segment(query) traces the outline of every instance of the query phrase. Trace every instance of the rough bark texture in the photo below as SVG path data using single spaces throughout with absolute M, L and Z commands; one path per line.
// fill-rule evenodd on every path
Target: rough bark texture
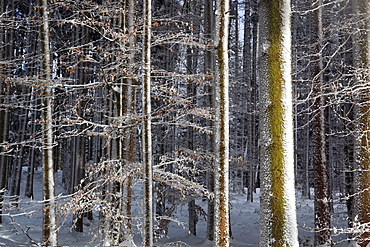
M 144 223 L 143 242 L 143 246 L 153 246 L 153 204 L 152 200 L 153 196 L 152 185 L 152 162 L 151 117 L 151 96 L 150 92 L 151 86 L 151 80 L 150 76 L 151 72 L 151 44 L 150 46 L 151 38 L 151 0 L 144 0 L 144 27 L 143 50 L 143 89 L 142 96 L 143 118 L 143 132 L 142 136 L 143 156 L 143 164 L 144 172 L 143 177 L 144 189 L 143 187 L 144 195 Z
M 229 246 L 230 241 L 229 216 L 229 91 L 228 93 L 229 84 L 228 49 L 228 36 L 229 14 L 229 0 L 218 0 L 216 3 L 216 103 L 217 101 L 216 110 L 216 151 L 215 180 L 215 230 L 214 228 L 215 237 L 214 241 L 216 246 Z
M 330 219 L 329 190 L 328 171 L 328 164 L 326 154 L 325 126 L 324 107 L 324 98 L 322 94 L 323 78 L 323 69 L 321 49 L 322 35 L 322 0 L 312 2 L 314 7 L 311 35 L 312 35 L 312 41 L 315 47 L 313 56 L 312 69 L 313 96 L 314 100 L 312 107 L 313 113 L 314 115 L 312 124 L 313 132 L 312 136 L 314 149 L 313 152 L 313 158 L 315 177 L 314 183 L 315 193 L 314 209 L 315 229 L 315 246 L 321 245 L 330 246 L 331 244 Z
M 298 246 L 298 238 L 295 207 L 293 137 L 292 100 L 291 69 L 290 4 L 290 0 L 280 0 L 276 1 L 260 0 L 260 18 L 259 29 L 260 33 L 259 62 L 261 85 L 260 93 L 261 135 L 261 228 L 261 237 L 260 246 Z

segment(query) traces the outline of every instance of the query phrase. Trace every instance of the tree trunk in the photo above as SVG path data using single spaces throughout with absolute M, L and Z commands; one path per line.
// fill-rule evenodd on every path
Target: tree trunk
M 127 29 L 128 41 L 129 41 L 127 46 L 128 50 L 128 70 L 130 75 L 134 76 L 136 71 L 135 72 L 134 64 L 136 63 L 135 54 L 136 54 L 135 49 L 136 38 L 135 37 L 135 14 L 136 4 L 135 0 L 128 0 L 125 7 L 127 10 Z M 127 219 L 125 223 L 125 229 L 127 230 L 126 237 L 129 241 L 133 241 L 132 223 L 131 216 L 132 185 L 132 173 L 127 178 L 127 179 L 124 183 L 123 187 L 125 195 L 123 197 L 125 201 L 123 206 L 124 210 L 124 214 L 126 215 Z M 133 126 L 135 121 L 130 122 L 131 127 L 125 128 L 125 142 L 124 146 L 125 154 L 125 160 L 127 164 L 131 164 L 134 162 L 135 142 L 135 130 Z M 127 78 L 127 85 L 125 91 L 125 106 L 126 112 L 129 116 L 135 112 L 135 84 L 136 80 L 133 78 Z
M 312 34 L 312 42 L 315 48 L 314 51 L 312 64 L 312 74 L 313 92 L 312 96 L 314 100 L 312 106 L 313 118 L 312 122 L 313 154 L 313 158 L 315 177 L 314 183 L 315 193 L 314 207 L 315 235 L 315 246 L 321 245 L 324 246 L 331 246 L 331 242 L 330 221 L 331 217 L 330 213 L 329 182 L 328 165 L 326 149 L 325 126 L 324 103 L 324 96 L 322 95 L 323 79 L 323 68 L 321 51 L 322 47 L 322 0 L 316 1 L 311 2 L 314 9 L 313 14 L 311 36 Z
M 229 91 L 229 77 L 228 54 L 228 44 L 229 12 L 229 0 L 218 0 L 216 3 L 216 59 L 216 82 L 215 86 L 216 96 L 216 130 L 215 137 L 216 141 L 215 152 L 216 160 L 215 169 L 215 216 L 214 243 L 218 246 L 229 246 L 230 242 L 229 215 Z
M 43 245 L 48 246 L 57 246 L 57 236 L 55 196 L 54 165 L 53 160 L 53 135 L 52 102 L 53 95 L 51 76 L 51 56 L 50 47 L 49 24 L 49 13 L 47 0 L 41 0 L 40 8 L 40 12 L 42 19 L 41 31 L 40 35 L 41 39 L 42 59 L 41 63 L 43 84 L 43 119 L 42 123 L 43 135 L 43 198 L 44 202 L 43 229 Z
M 33 190 L 34 178 L 35 156 L 36 154 L 34 144 L 35 146 L 35 141 L 32 140 L 31 144 L 33 144 L 30 151 L 30 157 L 27 176 L 26 185 L 25 195 L 30 198 L 34 199 Z M 36 124 L 35 119 L 37 115 L 37 111 L 33 110 L 32 116 L 31 118 L 32 120 L 30 133 L 34 136 L 36 132 Z M 34 90 L 32 87 L 31 96 L 31 102 L 35 102 L 34 95 Z M 31 138 L 34 139 L 34 138 L 35 137 Z
M 28 110 L 26 109 L 19 108 L 17 112 L 18 112 L 19 116 L 17 118 L 17 122 L 19 123 L 18 130 L 18 136 L 17 141 L 19 146 L 16 152 L 16 158 L 14 159 L 14 163 L 12 167 L 10 191 L 10 195 L 15 202 L 13 205 L 18 206 L 17 202 L 19 198 L 20 194 L 21 181 L 22 177 L 22 169 L 24 161 L 24 145 L 20 144 L 24 141 L 25 136 L 26 128 L 28 120 Z M 22 87 L 22 95 L 27 95 L 26 87 Z M 24 103 L 26 107 L 28 101 L 27 96 Z
M 0 223 L 2 223 L 2 211 L 3 207 L 4 193 L 3 189 L 5 189 L 7 184 L 8 170 L 8 160 L 5 147 L 0 147 L 0 211 Z M 6 105 L 9 103 L 10 86 L 9 79 L 12 76 L 8 67 L 4 64 L 0 73 L 0 93 L 2 97 L 0 99 L 0 103 Z M 9 32 L 13 32 L 12 29 L 6 31 L 6 28 L 4 28 L 7 23 L 4 23 L 5 25 L 0 25 L 0 44 L 5 44 L 0 46 L 0 61 L 6 61 L 7 59 L 11 59 L 13 53 L 11 51 L 13 47 L 9 42 L 8 36 Z M 9 115 L 8 110 L 9 109 L 5 108 L 0 110 L 0 144 L 3 144 L 7 139 L 9 128 Z M 7 9 L 7 1 L 0 1 L 0 13 L 5 13 Z M 11 4 L 14 5 L 14 2 Z
M 357 76 L 359 79 L 359 83 L 362 84 L 362 89 L 359 96 L 359 103 L 358 116 L 360 120 L 360 125 L 359 136 L 357 141 L 358 145 L 356 153 L 357 172 L 355 174 L 355 181 L 357 181 L 357 189 L 358 195 L 356 198 L 356 210 L 358 215 L 358 219 L 362 225 L 368 225 L 370 222 L 370 192 L 369 188 L 370 184 L 370 123 L 370 90 L 368 86 L 369 81 L 370 47 L 370 42 L 369 21 L 368 17 L 370 13 L 370 1 L 356 1 L 356 6 L 357 14 L 360 20 L 359 34 L 357 44 L 357 64 L 359 72 Z M 370 242 L 370 231 L 364 231 L 360 234 L 358 243 L 362 247 L 367 246 Z
M 142 155 L 143 168 L 144 174 L 143 173 L 144 209 L 144 215 L 143 238 L 143 246 L 153 246 L 153 204 L 152 200 L 153 196 L 152 185 L 153 181 L 152 154 L 152 144 L 151 121 L 151 19 L 152 15 L 151 10 L 151 0 L 144 0 L 144 9 L 143 13 L 144 23 L 143 52 L 143 69 L 142 102 L 143 113 L 142 130 L 142 148 L 143 146 Z
M 291 60 L 291 34 L 290 21 L 291 9 L 289 0 L 279 0 L 275 1 L 261 0 L 259 14 L 259 59 L 260 97 L 260 115 L 261 169 L 261 237 L 260 246 L 298 246 L 298 234 L 296 218 L 294 172 L 294 147 L 292 97 Z
M 204 12 L 205 20 L 205 36 L 209 39 L 213 39 L 214 16 L 213 5 L 213 1 L 205 0 L 205 14 Z M 215 210 L 214 198 L 208 198 L 208 202 L 207 233 L 207 239 L 213 242 L 214 238 L 215 215 L 214 208 Z M 205 56 L 205 73 L 214 73 L 214 54 L 210 51 L 206 51 Z M 212 160 L 210 168 L 207 175 L 207 187 L 210 192 L 214 192 L 214 174 L 213 170 L 215 161 Z M 207 101 L 209 107 L 213 109 L 215 105 L 214 90 L 213 86 L 207 86 L 206 90 L 208 94 Z M 208 148 L 210 153 L 214 153 L 214 147 L 215 143 L 213 134 L 211 134 L 208 144 Z M 212 130 L 214 129 L 213 122 L 209 120 L 209 124 Z

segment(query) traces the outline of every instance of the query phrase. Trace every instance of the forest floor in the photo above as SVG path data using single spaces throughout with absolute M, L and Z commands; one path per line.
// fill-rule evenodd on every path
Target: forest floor
M 42 194 L 42 179 L 41 170 L 35 174 L 35 181 L 34 190 L 35 198 L 32 200 L 22 197 L 20 202 L 17 208 L 9 208 L 5 203 L 4 207 L 8 209 L 3 217 L 4 222 L 0 227 L 0 246 L 29 246 L 33 243 L 40 243 L 42 231 L 42 215 L 40 210 L 42 206 L 41 200 Z M 231 193 L 231 227 L 232 235 L 231 246 L 239 247 L 254 246 L 259 246 L 259 190 L 254 195 L 254 202 L 248 202 L 246 194 L 240 193 Z M 192 246 L 209 247 L 214 245 L 210 242 L 206 240 L 206 220 L 204 216 L 199 216 L 197 227 L 197 236 L 189 235 L 187 228 L 188 212 L 188 208 L 186 202 L 182 205 L 178 205 L 173 216 L 174 220 L 170 223 L 167 237 L 156 239 L 155 246 Z M 101 242 L 97 233 L 97 220 L 89 221 L 85 219 L 84 228 L 84 232 L 80 233 L 74 232 L 71 228 L 72 220 L 70 216 L 59 220 L 60 229 L 58 236 L 59 245 L 64 246 L 92 246 L 100 245 Z M 297 217 L 299 229 L 299 236 L 300 246 L 313 246 L 313 230 L 314 208 L 313 201 L 309 199 L 303 199 L 298 194 L 297 205 Z M 345 204 L 337 202 L 333 208 L 333 241 L 337 244 L 334 246 L 353 246 L 347 240 L 347 233 L 342 233 L 346 228 L 346 221 L 344 212 L 346 211 Z M 138 185 L 134 189 L 133 206 L 133 215 L 140 217 L 140 203 L 141 199 L 140 186 Z M 136 227 L 134 239 L 135 244 L 139 247 L 141 241 L 139 227 Z M 62 189 L 61 172 L 59 172 L 57 182 L 57 195 L 62 194 Z M 197 199 L 196 204 L 200 206 L 207 213 L 207 202 Z M 139 221 L 135 225 L 140 226 Z M 128 243 L 124 246 L 131 246 Z M 22 188 L 24 192 L 24 183 Z

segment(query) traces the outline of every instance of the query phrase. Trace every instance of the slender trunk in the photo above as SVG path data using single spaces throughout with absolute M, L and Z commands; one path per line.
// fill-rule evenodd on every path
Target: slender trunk
M 4 191 L 7 187 L 8 167 L 8 159 L 6 155 L 6 148 L 2 146 L 0 148 L 0 223 L 2 223 L 2 214 L 4 195 Z M 6 26 L 8 23 L 4 23 L 5 25 L 0 25 L 0 43 L 5 45 L 0 45 L 0 61 L 6 61 L 7 59 L 11 60 L 12 55 L 11 51 L 13 48 L 8 37 L 10 32 L 13 32 L 12 27 L 7 30 Z M 9 78 L 11 78 L 11 74 L 9 69 L 9 65 L 2 65 L 2 70 L 0 70 L 0 92 L 2 97 L 0 99 L 0 103 L 7 105 L 9 100 L 10 88 Z M 1 146 L 6 140 L 7 142 L 8 130 L 9 114 L 7 108 L 5 108 L 0 110 L 0 142 Z M 14 5 L 14 2 L 11 4 L 10 1 L 0 1 L 0 13 L 5 13 L 9 4 L 10 5 Z M 4 16 L 9 18 L 8 14 L 4 14 Z
M 143 133 L 142 142 L 143 149 L 142 151 L 143 159 L 142 157 L 144 175 L 143 173 L 144 209 L 144 218 L 143 241 L 143 246 L 153 246 L 153 204 L 152 200 L 153 196 L 152 185 L 153 181 L 152 154 L 152 144 L 151 121 L 151 55 L 151 19 L 152 15 L 151 10 L 151 0 L 144 0 L 144 27 L 143 50 L 143 71 L 142 100 L 143 116 L 142 129 Z
M 53 97 L 51 77 L 51 56 L 50 47 L 49 24 L 49 13 L 47 0 L 41 0 L 40 12 L 42 19 L 41 31 L 40 38 L 41 36 L 42 62 L 42 71 L 44 88 L 43 89 L 43 119 L 42 123 L 43 135 L 43 195 L 44 205 L 43 228 L 43 245 L 50 246 L 56 246 L 57 244 L 56 208 L 55 203 L 55 184 L 54 179 L 53 146 L 53 134 L 52 103 Z
M 249 168 L 247 173 L 248 175 L 248 186 L 247 200 L 253 202 L 253 189 L 254 163 L 252 155 L 253 146 L 252 138 L 253 132 L 251 126 L 256 125 L 252 121 L 253 117 L 252 114 L 253 108 L 252 104 L 253 104 L 251 93 L 252 88 L 251 75 L 252 48 L 251 44 L 252 40 L 251 15 L 251 1 L 245 1 L 244 7 L 245 9 L 244 14 L 245 18 L 244 27 L 244 35 L 243 58 L 243 71 L 244 77 L 247 82 L 247 90 L 248 100 L 246 104 L 247 118 L 248 132 L 244 154 L 244 158 L 248 163 Z
M 253 201 L 253 193 L 255 192 L 256 184 L 256 174 L 258 170 L 257 163 L 258 165 L 257 148 L 258 143 L 257 140 L 257 108 L 256 110 L 257 102 L 256 66 L 257 54 L 257 19 L 258 21 L 257 10 L 255 0 L 247 1 L 246 0 L 245 7 L 244 42 L 243 61 L 243 72 L 247 82 L 247 90 L 248 100 L 246 108 L 247 112 L 248 136 L 245 153 L 245 157 L 248 164 L 248 188 L 247 201 Z
M 3 146 L 0 149 L 0 191 L 0 223 L 2 223 L 2 212 L 4 196 L 4 191 L 1 191 L 6 188 L 7 178 L 7 163 L 6 150 Z M 0 111 L 0 144 L 2 144 L 7 139 L 9 116 L 8 111 L 5 109 Z M 4 80 L 0 80 L 0 94 L 7 98 L 4 98 L 6 99 L 0 98 L 0 103 L 5 103 L 6 106 L 8 97 L 8 95 L 5 93 L 8 88 L 9 90 L 9 86 L 7 86 Z
M 31 146 L 30 153 L 30 158 L 29 162 L 27 178 L 26 185 L 25 195 L 30 198 L 32 198 L 34 197 L 33 192 L 34 172 L 35 162 L 35 153 L 36 155 L 34 144 L 35 146 L 35 141 L 30 142 L 34 145 Z M 35 135 L 36 129 L 36 123 L 34 120 L 34 119 L 37 115 L 37 113 L 35 109 L 31 117 L 32 121 L 30 133 L 33 137 Z M 31 104 L 35 100 L 33 96 L 34 94 L 34 89 L 32 89 L 31 94 Z
M 316 9 L 313 13 L 312 32 L 311 30 L 312 39 L 315 49 L 312 63 L 312 72 L 313 94 L 314 101 L 312 106 L 312 110 L 314 115 L 312 123 L 313 132 L 313 159 L 315 175 L 314 185 L 315 191 L 314 220 L 315 218 L 315 246 L 320 245 L 331 246 L 330 217 L 331 219 L 330 210 L 328 171 L 328 164 L 326 150 L 325 127 L 324 104 L 324 98 L 322 94 L 323 80 L 323 68 L 321 51 L 322 33 L 322 0 L 318 1 L 314 1 L 313 5 Z
M 258 89 L 259 91 L 257 80 L 257 73 L 258 39 L 258 0 L 251 0 L 252 2 L 251 8 L 252 14 L 251 20 L 252 22 L 252 40 L 253 38 L 252 47 L 252 59 L 251 82 L 251 101 L 253 102 L 252 115 L 252 122 L 253 126 L 251 126 L 252 134 L 251 138 L 252 140 L 252 144 L 251 148 L 252 150 L 251 154 L 253 163 L 251 171 L 253 171 L 252 178 L 252 185 L 253 191 L 255 194 L 257 186 L 259 174 L 259 140 L 258 136 L 259 130 L 258 123 L 259 119 L 258 110 Z M 253 195 L 251 195 L 251 199 L 253 202 Z
M 208 39 L 212 39 L 213 34 L 214 20 L 213 1 L 205 0 L 205 34 Z M 213 241 L 214 237 L 215 215 L 214 208 L 215 210 L 214 198 L 208 198 L 208 207 L 207 230 L 207 240 Z M 214 54 L 210 51 L 206 51 L 205 58 L 205 73 L 214 73 Z M 214 174 L 213 170 L 215 161 L 212 160 L 210 168 L 207 175 L 207 187 L 210 192 L 214 192 Z M 208 94 L 207 102 L 209 107 L 213 109 L 215 105 L 214 88 L 211 86 L 207 86 L 206 90 Z M 210 153 L 214 153 L 214 147 L 215 143 L 214 139 L 214 135 L 212 134 L 208 143 Z M 209 123 L 211 129 L 215 129 L 212 121 L 210 121 Z
M 259 49 L 260 109 L 261 173 L 261 237 L 260 246 L 298 246 L 298 234 L 296 218 L 294 172 L 294 149 L 292 95 L 291 62 L 291 36 L 290 19 L 291 9 L 289 0 L 279 0 L 275 1 L 261 0 L 259 14 Z
M 216 246 L 229 246 L 230 240 L 229 217 L 229 91 L 229 78 L 228 55 L 228 39 L 229 17 L 229 0 L 218 0 L 216 3 L 216 102 L 218 103 L 216 107 L 216 132 L 215 136 L 216 142 L 215 188 L 215 230 L 214 228 L 215 237 L 214 241 Z
M 129 0 L 126 2 L 127 16 L 127 33 L 129 42 L 128 43 L 128 66 L 128 70 L 130 73 L 130 75 L 135 75 L 135 70 L 134 65 L 136 61 L 135 56 L 135 45 L 136 41 L 135 36 L 135 13 L 136 5 L 135 0 Z M 127 236 L 130 242 L 133 238 L 132 228 L 131 211 L 132 189 L 132 175 L 130 174 L 124 184 L 125 201 L 123 205 L 127 219 L 125 224 L 127 231 Z M 135 130 L 132 126 L 125 129 L 125 142 L 124 149 L 126 150 L 125 155 L 125 160 L 130 164 L 134 163 L 135 141 Z M 126 114 L 130 116 L 134 114 L 135 106 L 135 78 L 127 78 L 126 95 L 126 103 L 125 101 L 126 109 Z M 134 125 L 134 121 L 130 121 L 130 125 Z
M 24 140 L 28 118 L 27 119 L 28 111 L 26 110 L 20 109 L 20 115 L 18 119 L 20 126 L 18 137 L 19 149 L 17 153 L 16 164 L 13 165 L 13 169 L 12 173 L 13 179 L 11 188 L 10 193 L 11 196 L 14 196 L 13 200 L 17 200 L 18 197 L 19 199 L 20 194 L 20 190 L 22 174 L 22 167 L 24 159 L 23 157 L 24 155 L 24 145 L 21 144 Z M 15 204 L 18 206 L 18 203 Z M 23 90 L 25 90 L 24 87 Z M 26 92 L 23 93 L 26 94 Z
M 77 191 L 80 184 L 81 179 L 83 179 L 85 174 L 85 171 L 84 166 L 86 162 L 85 161 L 85 145 L 86 140 L 84 136 L 79 136 L 74 138 L 74 157 L 75 155 L 74 161 L 72 165 L 74 170 L 74 175 L 72 185 L 73 185 L 72 192 L 76 192 Z M 74 217 L 78 217 L 75 220 L 73 229 L 77 232 L 83 232 L 83 221 L 82 212 L 77 212 L 77 215 L 74 215 Z

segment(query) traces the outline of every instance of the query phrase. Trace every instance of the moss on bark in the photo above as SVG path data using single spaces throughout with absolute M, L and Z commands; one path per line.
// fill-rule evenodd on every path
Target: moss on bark
M 289 174 L 287 174 L 288 168 L 288 163 L 286 154 L 288 150 L 286 145 L 287 131 L 293 131 L 286 128 L 286 121 L 293 121 L 286 118 L 287 105 L 285 92 L 290 89 L 285 88 L 286 82 L 284 76 L 285 66 L 289 66 L 284 55 L 284 49 L 291 49 L 284 47 L 284 29 L 286 13 L 283 13 L 284 7 L 287 3 L 284 0 L 266 1 L 267 11 L 268 38 L 269 46 L 267 52 L 267 57 L 268 89 L 270 103 L 267 110 L 269 125 L 269 133 L 271 141 L 267 151 L 269 156 L 270 161 L 269 172 L 271 180 L 271 196 L 269 200 L 271 211 L 271 246 L 290 246 L 295 242 L 291 240 L 292 236 L 288 236 L 289 221 L 288 216 L 289 212 L 287 212 L 289 203 L 286 194 L 286 186 Z

